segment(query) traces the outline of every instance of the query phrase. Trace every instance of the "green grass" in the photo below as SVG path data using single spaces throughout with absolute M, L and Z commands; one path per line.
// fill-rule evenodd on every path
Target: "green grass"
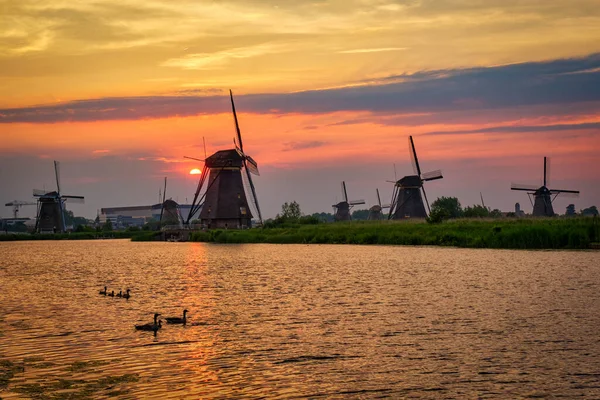
M 238 231 L 234 230 L 216 230 L 192 233 L 190 241 L 224 243 L 282 243 L 341 244 L 374 244 L 450 246 L 476 248 L 535 249 L 588 249 L 591 242 L 599 241 L 597 221 L 592 218 L 545 218 L 509 219 L 464 219 L 452 220 L 437 224 L 428 224 L 424 222 L 386 221 L 358 221 L 310 225 L 299 225 L 280 228 L 267 228 Z

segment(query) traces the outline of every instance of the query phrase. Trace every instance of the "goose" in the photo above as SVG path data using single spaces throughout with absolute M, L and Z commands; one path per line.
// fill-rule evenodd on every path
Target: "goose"
M 183 311 L 183 316 L 182 318 L 178 317 L 169 317 L 165 318 L 166 322 L 172 324 L 183 324 L 185 325 L 187 321 L 186 315 L 188 311 L 189 310 L 185 309 Z
M 130 297 L 130 289 L 127 289 L 125 295 L 124 293 L 122 297 L 126 299 L 129 299 Z
M 141 325 L 135 325 L 135 329 L 137 330 L 146 331 L 151 331 L 155 332 L 161 328 L 162 326 L 162 321 L 157 321 L 159 315 L 162 315 L 158 313 L 154 313 L 154 322 Z
M 105 295 L 106 297 L 107 293 L 107 286 L 105 286 L 103 292 L 102 290 L 100 291 L 99 292 L 100 295 Z
M 111 291 L 112 292 L 108 294 L 108 296 L 113 297 L 115 296 L 114 291 L 115 290 Z
M 120 290 L 118 294 L 117 293 L 116 297 L 122 297 L 123 295 L 122 294 L 122 290 Z

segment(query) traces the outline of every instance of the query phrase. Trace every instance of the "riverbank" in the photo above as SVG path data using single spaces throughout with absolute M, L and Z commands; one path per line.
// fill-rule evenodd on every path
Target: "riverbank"
M 13 241 L 36 240 L 86 240 L 119 239 L 130 239 L 133 241 L 141 241 L 152 240 L 157 234 L 157 232 L 147 231 L 116 231 L 112 232 L 76 232 L 57 234 L 40 234 L 16 233 L 0 234 L 0 241 Z
M 600 241 L 598 221 L 591 218 L 564 218 L 508 219 L 463 219 L 446 221 L 439 224 L 411 221 L 354 221 L 342 223 L 327 223 L 312 225 L 291 225 L 286 227 L 243 230 L 218 230 L 192 233 L 189 241 L 223 243 L 267 243 L 290 244 L 294 243 L 319 244 L 358 244 L 451 246 L 470 248 L 521 249 L 589 249 L 591 243 Z

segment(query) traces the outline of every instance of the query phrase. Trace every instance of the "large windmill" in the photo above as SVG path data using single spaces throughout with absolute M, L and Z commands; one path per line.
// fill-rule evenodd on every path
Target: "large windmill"
M 369 210 L 368 220 L 379 220 L 383 219 L 383 215 L 382 210 L 390 207 L 390 204 L 381 205 L 381 201 L 379 191 L 380 190 L 376 189 L 378 204 L 371 207 Z
M 248 155 L 244 153 L 242 139 L 232 93 L 230 89 L 230 97 L 237 137 L 237 142 L 234 149 L 218 151 L 204 160 L 205 166 L 202 171 L 186 224 L 190 224 L 190 219 L 200 210 L 200 223 L 210 228 L 250 228 L 253 217 L 246 194 L 245 187 L 247 185 L 258 216 L 259 223 L 262 224 L 262 217 L 254 185 L 252 179 L 252 174 L 259 175 L 257 163 Z M 201 197 L 200 195 L 208 175 L 208 181 L 205 192 Z
M 38 200 L 38 207 L 35 231 L 39 233 L 62 233 L 66 231 L 66 226 L 64 214 L 66 202 L 73 203 L 84 203 L 84 196 L 62 195 L 60 185 L 60 163 L 54 160 L 54 165 L 57 189 L 56 191 L 46 192 L 48 191 L 34 189 L 33 194 Z
M 427 216 L 423 199 L 424 198 L 427 205 L 427 210 L 430 211 L 426 194 L 423 185 L 424 182 L 443 178 L 441 171 L 437 170 L 426 173 L 421 173 L 420 167 L 412 136 L 409 136 L 410 152 L 413 164 L 415 175 L 406 176 L 395 182 L 395 185 L 388 218 L 393 219 L 418 218 L 426 218 Z
M 548 176 L 547 171 L 547 158 L 544 156 L 544 167 L 543 184 L 541 187 L 517 184 L 511 184 L 511 190 L 527 191 L 531 202 L 531 195 L 533 195 L 535 200 L 532 204 L 533 206 L 533 216 L 546 216 L 550 217 L 555 215 L 553 209 L 552 203 L 557 196 L 561 193 L 565 193 L 577 196 L 580 192 L 575 190 L 551 189 L 547 187 Z
M 332 206 L 334 209 L 334 221 L 347 221 L 351 220 L 351 215 L 350 210 L 354 205 L 365 204 L 365 200 L 360 200 L 348 201 L 348 199 L 345 181 L 342 181 L 342 193 L 344 200 Z

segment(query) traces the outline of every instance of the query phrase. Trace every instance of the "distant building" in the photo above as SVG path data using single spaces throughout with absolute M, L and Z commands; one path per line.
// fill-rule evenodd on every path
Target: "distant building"
M 159 203 L 154 205 L 134 206 L 121 207 L 101 208 L 99 216 L 99 223 L 103 224 L 110 220 L 112 225 L 116 229 L 120 229 L 130 227 L 140 227 L 151 220 L 159 221 L 161 213 L 162 205 Z M 191 205 L 185 204 L 178 204 L 178 208 L 184 221 L 187 219 L 191 209 Z M 163 210 L 163 220 L 166 216 Z M 167 200 L 167 202 L 174 203 L 172 200 Z
M 524 217 L 525 215 L 524 211 L 521 210 L 520 203 L 516 202 L 518 203 L 515 203 L 515 216 L 518 217 Z

